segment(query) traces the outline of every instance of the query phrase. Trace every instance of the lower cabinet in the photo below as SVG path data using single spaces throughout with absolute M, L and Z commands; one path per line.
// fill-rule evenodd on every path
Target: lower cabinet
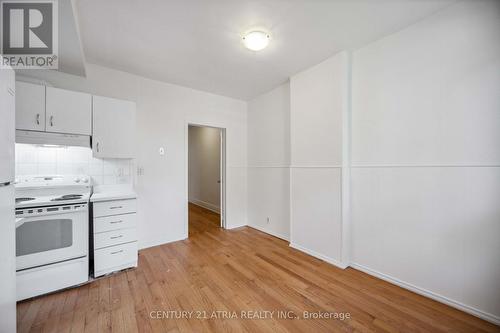
M 97 277 L 131 267 L 137 267 L 138 252 L 137 245 L 136 220 L 136 214 L 135 210 L 136 204 L 135 199 L 122 200 L 99 202 L 93 203 L 93 210 L 94 214 L 93 219 L 94 277 Z M 109 214 L 115 211 L 108 209 L 111 207 L 126 207 L 129 209 L 115 209 L 118 214 L 112 215 Z
M 94 276 L 96 277 L 127 268 L 133 267 L 137 267 L 137 241 L 133 242 L 94 250 Z

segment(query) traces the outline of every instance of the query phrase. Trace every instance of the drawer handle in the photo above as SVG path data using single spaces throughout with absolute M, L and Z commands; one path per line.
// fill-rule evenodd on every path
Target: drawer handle
M 118 221 L 111 221 L 110 224 L 116 224 L 124 222 L 122 221 L 124 220 L 120 220 Z
M 116 239 L 121 238 L 124 236 L 122 235 L 118 235 L 120 236 L 115 236 L 109 238 L 111 239 Z
M 121 206 L 113 206 L 108 209 L 120 209 L 124 207 Z
M 118 250 L 120 251 L 111 252 L 110 254 L 112 255 L 116 254 L 121 253 L 124 251 L 122 250 Z

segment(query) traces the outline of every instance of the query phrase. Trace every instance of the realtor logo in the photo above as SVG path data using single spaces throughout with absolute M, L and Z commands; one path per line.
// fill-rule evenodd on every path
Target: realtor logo
M 2 66 L 8 65 L 17 69 L 42 68 L 53 69 L 57 69 L 58 65 L 57 4 L 57 0 L 37 1 L 1 1 L 1 40 Z

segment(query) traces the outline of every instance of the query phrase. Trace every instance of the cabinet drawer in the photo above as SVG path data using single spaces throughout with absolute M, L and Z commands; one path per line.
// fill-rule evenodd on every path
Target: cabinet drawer
M 108 273 L 110 272 L 128 267 L 137 266 L 137 242 L 133 242 L 131 243 L 123 244 L 105 248 L 94 251 L 94 267 L 96 276 Z
M 99 233 L 94 235 L 94 248 L 99 249 L 115 245 L 137 241 L 136 232 L 136 228 L 131 228 L 129 229 L 123 229 L 106 232 Z
M 101 202 L 97 202 L 93 203 L 93 207 L 94 217 L 108 216 L 112 215 L 116 215 L 136 212 L 136 199 L 129 199 L 125 200 L 121 200 Z
M 117 215 L 113 216 L 99 217 L 94 218 L 94 228 L 93 232 L 98 233 L 120 229 L 128 228 L 132 228 L 136 226 L 136 213 L 131 213 L 129 214 Z

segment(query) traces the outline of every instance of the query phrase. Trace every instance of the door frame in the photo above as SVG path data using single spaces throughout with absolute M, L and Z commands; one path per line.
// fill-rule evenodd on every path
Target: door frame
M 189 236 L 188 230 L 189 226 L 189 126 L 215 128 L 220 130 L 220 146 L 221 151 L 220 158 L 220 228 L 227 229 L 226 208 L 226 169 L 227 165 L 226 152 L 226 128 L 209 123 L 194 121 L 186 121 L 185 126 L 185 226 L 184 228 L 186 240 Z

